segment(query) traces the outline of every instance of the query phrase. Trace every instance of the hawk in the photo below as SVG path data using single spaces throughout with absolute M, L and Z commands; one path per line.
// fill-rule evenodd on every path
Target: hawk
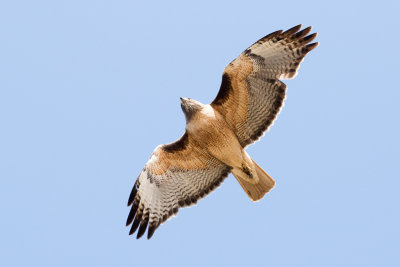
M 128 204 L 131 208 L 125 225 L 132 224 L 129 234 L 133 234 L 138 229 L 137 238 L 141 238 L 148 228 L 147 238 L 150 239 L 158 226 L 177 213 L 179 208 L 194 204 L 221 184 L 230 171 L 252 201 L 258 201 L 275 186 L 275 181 L 245 152 L 245 147 L 259 139 L 273 122 L 282 107 L 287 86 L 280 80 L 294 78 L 305 55 L 316 47 L 318 43 L 309 43 L 316 37 L 317 33 L 310 34 L 311 27 L 301 30 L 301 24 L 286 31 L 279 30 L 268 35 L 256 42 L 225 67 L 219 92 L 213 102 L 206 105 L 189 98 L 181 98 L 181 107 L 186 119 L 185 134 L 178 140 L 169 144 L 159 145 L 154 151 L 136 181 L 129 197 Z

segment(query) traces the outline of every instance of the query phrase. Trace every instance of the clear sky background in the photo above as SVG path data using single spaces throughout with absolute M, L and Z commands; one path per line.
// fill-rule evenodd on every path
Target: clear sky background
M 336 1 L 117 1 L 69 1 L 1 1 L 0 9 L 0 266 L 400 266 L 400 238 L 399 81 L 399 1 Z M 193 98 L 207 104 L 217 95 L 224 67 L 256 40 L 277 29 L 287 29 L 301 23 L 319 33 L 320 46 L 307 56 L 296 79 L 287 81 L 288 95 L 283 109 L 274 125 L 264 138 L 246 151 L 277 181 L 276 188 L 259 203 L 252 203 L 232 176 L 196 206 L 180 210 L 179 214 L 160 227 L 150 241 L 129 236 L 125 223 L 129 210 L 126 205 L 133 183 L 156 146 L 176 140 L 183 133 L 185 121 L 180 108 L 180 96 Z

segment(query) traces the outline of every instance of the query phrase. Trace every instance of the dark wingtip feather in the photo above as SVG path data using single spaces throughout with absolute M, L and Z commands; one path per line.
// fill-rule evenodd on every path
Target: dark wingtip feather
M 158 223 L 156 224 L 150 225 L 148 231 L 147 239 L 149 240 L 153 235 L 156 229 L 157 229 L 159 225 Z
M 310 26 L 296 33 L 295 36 L 296 38 L 300 38 L 305 36 L 311 31 L 312 27 Z
M 304 53 L 308 53 L 309 52 L 318 46 L 319 44 L 320 43 L 317 42 L 309 44 L 304 47 L 303 48 Z
M 289 36 L 295 33 L 300 30 L 300 29 L 302 26 L 302 24 L 300 24 L 298 25 L 293 27 L 282 33 L 282 36 L 285 37 Z
M 134 200 L 137 193 L 137 179 L 133 187 L 129 197 L 127 206 L 130 206 Z
M 145 218 L 140 225 L 137 236 L 136 238 L 138 239 L 142 237 L 146 230 L 148 223 L 148 218 Z
M 138 205 L 136 205 L 134 204 L 131 209 L 126 222 L 126 226 L 129 226 L 132 222 L 137 211 Z
M 134 217 L 133 216 L 135 215 L 130 215 L 133 213 L 129 213 L 126 223 L 126 226 L 129 226 L 132 222 Z
M 132 226 L 129 232 L 129 235 L 132 235 L 136 230 L 133 226 L 135 225 L 132 225 Z
M 282 30 L 278 30 L 276 31 L 271 33 L 267 35 L 258 41 L 257 43 L 262 43 L 267 40 L 269 40 L 269 39 L 281 34 L 284 31 Z
M 302 27 L 302 24 L 299 24 L 291 28 L 293 29 L 297 29 L 296 32 Z
M 140 223 L 142 215 L 141 212 L 139 215 L 139 212 L 136 216 L 134 221 L 133 222 L 132 226 L 130 230 L 129 235 L 132 235 L 137 229 Z
M 284 30 L 278 30 L 276 31 L 271 33 L 264 37 L 273 37 L 273 36 L 281 34 L 283 31 Z
M 301 43 L 305 44 L 310 42 L 316 38 L 317 34 L 318 33 L 314 33 L 312 34 L 311 34 L 303 38 L 303 40 L 301 40 Z

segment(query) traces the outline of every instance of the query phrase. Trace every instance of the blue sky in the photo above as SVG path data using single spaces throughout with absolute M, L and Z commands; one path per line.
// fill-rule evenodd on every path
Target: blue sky
M 0 5 L 0 168 L 0 266 L 400 266 L 400 211 L 399 125 L 398 46 L 400 42 L 398 12 L 400 7 L 397 1 L 283 1 L 181 1 L 3 1 Z M 156 146 L 177 139 L 183 133 L 185 120 L 180 108 L 179 96 L 190 97 L 207 104 L 217 95 L 224 67 L 252 43 L 272 31 L 289 28 L 300 23 L 314 26 L 320 46 L 307 56 L 296 79 L 287 81 L 288 93 L 284 108 L 270 131 L 247 152 L 277 181 L 276 188 L 259 203 L 252 203 L 232 176 L 196 206 L 180 210 L 179 214 L 160 227 L 150 241 L 129 237 L 125 223 L 129 210 L 125 205 L 133 183 Z

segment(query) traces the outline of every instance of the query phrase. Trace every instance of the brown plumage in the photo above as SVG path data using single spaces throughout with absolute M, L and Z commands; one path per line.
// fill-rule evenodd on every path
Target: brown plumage
M 279 79 L 289 79 L 295 76 L 301 62 L 307 53 L 316 47 L 318 43 L 309 44 L 316 36 L 316 33 L 309 35 L 311 26 L 300 31 L 301 24 L 284 32 L 280 30 L 270 34 L 261 39 L 248 48 L 225 68 L 219 93 L 211 104 L 205 105 L 191 99 L 181 99 L 181 106 L 186 118 L 186 131 L 180 139 L 170 144 L 158 146 L 155 150 L 136 181 L 128 201 L 131 208 L 126 225 L 132 224 L 129 234 L 133 234 L 138 229 L 137 239 L 141 237 L 148 228 L 147 238 L 151 238 L 157 227 L 171 216 L 177 213 L 179 208 L 194 204 L 218 186 L 231 171 L 251 200 L 256 201 L 262 198 L 275 184 L 274 180 L 249 157 L 244 148 L 262 136 L 275 119 L 281 108 L 285 97 L 286 85 Z

